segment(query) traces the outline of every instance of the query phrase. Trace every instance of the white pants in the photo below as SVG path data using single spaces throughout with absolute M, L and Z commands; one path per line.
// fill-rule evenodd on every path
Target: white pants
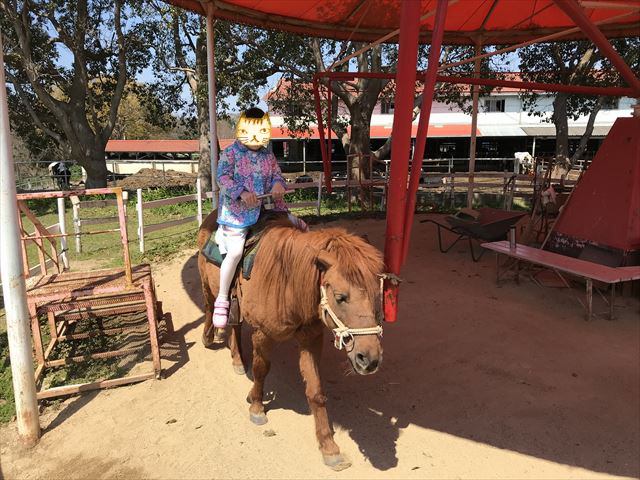
M 220 267 L 220 279 L 219 292 L 216 300 L 227 300 L 232 282 L 239 262 L 242 257 L 243 251 L 248 229 L 246 228 L 237 228 L 220 225 L 216 232 L 215 239 L 221 253 L 226 255 Z

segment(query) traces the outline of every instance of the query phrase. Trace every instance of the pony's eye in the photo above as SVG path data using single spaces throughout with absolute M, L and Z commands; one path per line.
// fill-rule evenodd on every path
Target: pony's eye
M 339 305 L 348 301 L 348 299 L 347 295 L 339 293 L 336 293 L 335 296 L 336 301 Z
M 260 133 L 263 134 L 267 134 L 269 131 L 269 129 L 267 128 L 262 128 L 261 130 L 260 128 Z

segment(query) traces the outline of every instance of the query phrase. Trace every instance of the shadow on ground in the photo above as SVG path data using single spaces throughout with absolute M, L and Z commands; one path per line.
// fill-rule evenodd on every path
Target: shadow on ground
M 349 432 L 363 454 L 376 469 L 387 470 L 398 464 L 396 449 L 401 430 L 414 425 L 531 456 L 614 475 L 638 476 L 640 469 L 639 451 L 638 354 L 638 326 L 635 302 L 617 322 L 583 322 L 579 307 L 567 292 L 536 287 L 508 285 L 501 289 L 494 286 L 493 258 L 486 258 L 474 265 L 463 246 L 446 256 L 436 252 L 435 232 L 421 226 L 413 241 L 422 246 L 411 257 L 405 270 L 399 323 L 385 325 L 385 358 L 380 372 L 373 376 L 347 375 L 346 357 L 325 341 L 322 372 L 329 413 L 334 425 Z M 308 414 L 295 346 L 288 343 L 275 348 L 271 372 L 266 381 L 268 410 L 285 409 L 301 414 Z M 196 256 L 185 263 L 181 279 L 193 302 L 202 306 Z M 382 244 L 382 227 L 367 232 L 378 246 Z M 250 353 L 249 328 L 243 327 L 244 353 Z M 422 454 L 428 458 L 431 446 L 425 443 Z M 308 441 L 316 441 L 311 430 Z M 249 368 L 249 354 L 244 359 Z

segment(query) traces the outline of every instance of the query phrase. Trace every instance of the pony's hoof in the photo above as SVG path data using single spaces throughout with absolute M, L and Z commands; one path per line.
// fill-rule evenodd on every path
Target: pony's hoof
M 213 341 L 212 339 L 212 344 L 219 345 L 225 343 L 227 338 L 226 333 L 226 329 L 224 328 L 217 328 L 217 326 L 214 330 Z
M 341 471 L 348 468 L 352 465 L 350 461 L 345 458 L 341 453 L 336 455 L 323 455 L 324 464 L 331 468 L 332 470 L 337 471 Z
M 265 424 L 269 421 L 265 413 L 257 414 L 250 413 L 250 421 L 254 424 L 260 426 Z
M 202 337 L 202 343 L 205 348 L 209 348 L 213 347 L 214 343 L 212 339 L 211 339 L 206 335 L 203 334 Z
M 240 364 L 241 365 L 233 365 L 234 374 L 235 373 L 238 375 L 245 375 L 246 373 L 246 371 L 244 365 Z

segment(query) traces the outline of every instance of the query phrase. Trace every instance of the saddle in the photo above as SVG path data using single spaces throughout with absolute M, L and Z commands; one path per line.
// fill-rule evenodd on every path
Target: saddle
M 261 237 L 268 225 L 273 221 L 282 218 L 287 218 L 287 212 L 281 212 L 263 211 L 259 218 L 258 222 L 249 228 L 245 242 L 244 250 L 242 258 L 239 264 L 243 276 L 246 280 L 250 279 L 251 273 L 256 255 L 258 251 Z M 226 255 L 221 254 L 219 247 L 215 240 L 215 233 L 214 231 L 201 250 L 205 258 L 219 268 Z
M 246 239 L 242 258 L 237 269 L 241 270 L 243 278 L 249 281 L 255 259 L 258 252 L 262 235 L 269 224 L 273 221 L 282 218 L 287 218 L 287 212 L 276 212 L 263 210 L 259 218 L 258 222 L 249 228 Z M 219 247 L 215 240 L 215 232 L 213 232 L 201 251 L 206 260 L 220 267 L 226 255 L 221 254 Z M 240 320 L 239 308 L 237 294 L 237 278 L 238 272 L 236 272 L 230 295 L 229 325 L 235 325 L 239 324 Z

